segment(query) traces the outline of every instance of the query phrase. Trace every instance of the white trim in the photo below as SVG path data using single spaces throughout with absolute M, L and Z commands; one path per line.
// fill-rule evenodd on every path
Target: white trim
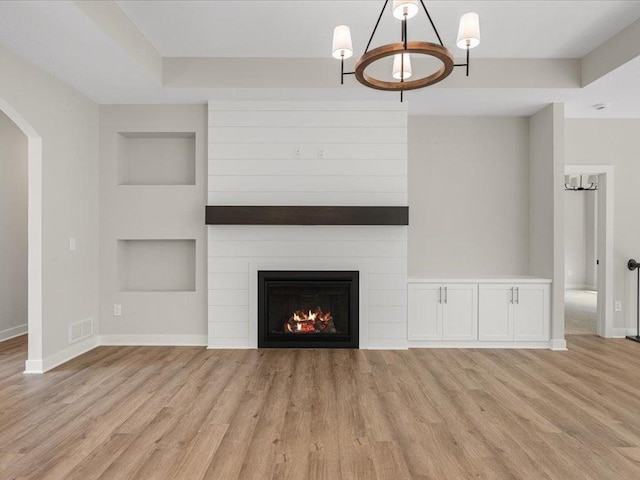
M 605 247 L 604 255 L 599 254 L 600 265 L 604 270 L 604 275 L 598 275 L 598 284 L 599 302 L 597 326 L 599 336 L 610 338 L 614 337 L 614 263 L 614 167 L 610 165 L 565 165 L 565 174 L 582 174 L 603 175 L 605 179 L 598 191 L 604 191 L 605 215 Z M 602 222 L 598 221 L 598 229 L 600 230 Z M 605 285 L 600 285 L 602 280 Z
M 93 336 L 77 343 L 42 360 L 27 360 L 26 365 L 25 374 L 42 374 L 85 353 L 101 345 L 98 336 Z
M 368 345 L 367 349 L 372 350 L 406 350 L 409 348 L 407 344 L 408 343 L 406 339 L 369 339 Z
M 207 347 L 207 335 L 100 335 L 99 342 L 101 346 L 200 346 Z
M 636 334 L 635 329 L 630 329 L 622 327 L 617 327 L 612 329 L 612 336 L 617 339 L 624 338 L 628 335 L 634 335 Z M 635 330 L 633 332 L 629 333 L 631 330 Z
M 468 348 L 479 349 L 550 349 L 555 350 L 554 345 L 558 342 L 564 342 L 566 351 L 566 341 L 553 340 L 551 341 L 532 342 L 510 341 L 499 342 L 493 341 L 470 341 L 466 342 L 448 341 L 409 341 L 408 344 L 409 349 L 420 348 L 447 348 L 464 349 Z
M 21 325 L 0 331 L 0 342 L 2 342 L 26 334 L 28 329 L 28 324 Z
M 29 365 L 37 365 L 42 366 L 43 346 L 42 325 L 43 319 L 42 296 L 42 247 L 42 228 L 43 206 L 42 177 L 43 153 L 42 139 L 28 122 L 6 101 L 0 98 L 0 108 L 20 129 L 27 136 L 28 142 L 28 279 L 28 359 L 32 362 L 26 364 L 26 369 L 30 370 Z
M 550 346 L 551 350 L 556 351 L 566 351 L 567 349 L 567 343 L 565 339 L 554 339 L 550 341 Z
M 582 290 L 597 291 L 597 286 L 582 284 L 566 284 L 565 282 L 565 290 Z
M 359 270 L 359 349 L 369 349 L 368 326 L 368 321 L 362 321 L 368 318 L 369 290 L 368 283 L 369 269 L 368 264 L 363 262 L 343 261 L 336 262 L 335 260 L 325 261 L 316 258 L 311 262 L 305 259 L 301 260 L 289 259 L 285 260 L 268 260 L 249 263 L 249 337 L 248 348 L 257 348 L 257 271 L 262 270 L 348 270 Z
M 546 278 L 542 278 L 525 275 L 501 275 L 503 276 L 485 277 L 444 277 L 422 278 L 408 278 L 407 282 L 408 284 L 417 283 L 445 283 L 450 284 L 456 283 L 501 284 L 505 283 L 534 284 L 551 284 L 553 280 Z

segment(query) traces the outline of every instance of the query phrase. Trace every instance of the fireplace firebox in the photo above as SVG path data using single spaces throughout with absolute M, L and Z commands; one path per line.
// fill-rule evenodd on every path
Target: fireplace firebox
M 358 328 L 359 322 L 359 271 L 258 271 L 258 348 L 358 348 L 359 344 Z

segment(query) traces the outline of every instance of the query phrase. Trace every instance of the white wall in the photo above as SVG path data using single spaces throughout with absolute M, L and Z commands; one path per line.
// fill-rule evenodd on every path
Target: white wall
M 634 119 L 617 120 L 613 119 L 602 120 L 592 119 L 566 119 L 566 164 L 571 165 L 582 164 L 613 165 L 615 169 L 614 206 L 614 300 L 622 302 L 622 312 L 615 312 L 614 327 L 632 329 L 635 335 L 636 313 L 636 273 L 628 270 L 625 263 L 631 258 L 640 259 L 640 224 L 637 220 L 640 201 L 640 189 L 637 184 L 640 177 L 640 120 Z
M 554 343 L 553 348 L 563 348 L 566 344 L 564 340 L 564 191 L 563 183 L 564 177 L 564 106 L 560 104 L 551 104 L 530 117 L 529 130 L 529 271 L 531 275 L 552 279 L 552 318 L 551 338 Z
M 27 137 L 9 118 L 0 111 L 0 311 L 0 341 L 26 332 L 27 328 L 27 158 Z
M 216 102 L 209 105 L 209 205 L 379 205 L 402 206 L 407 204 L 407 106 L 393 102 Z M 230 347 L 241 348 L 254 347 L 257 330 L 254 302 L 257 269 L 361 270 L 360 346 L 366 348 L 406 348 L 406 299 L 407 227 L 263 226 L 209 226 L 209 346 L 213 348 Z
M 100 304 L 101 317 L 100 331 L 103 344 L 187 344 L 206 345 L 207 326 L 206 307 L 206 230 L 204 217 L 206 197 L 207 110 L 205 105 L 111 105 L 100 107 Z M 169 259 L 167 265 L 156 265 L 147 272 L 136 271 L 136 291 L 131 291 L 122 276 L 140 265 L 151 265 L 155 255 L 159 263 Z M 147 278 L 151 271 L 160 272 L 165 268 L 171 271 L 173 285 L 178 278 L 178 287 L 164 287 L 168 280 Z M 128 261 L 124 251 L 118 252 L 118 240 L 145 240 L 127 251 L 137 256 Z M 132 173 L 129 162 L 136 168 L 133 177 L 139 183 L 145 183 L 148 177 L 153 184 L 132 185 L 122 176 Z M 114 303 L 122 306 L 122 316 L 114 316 Z M 195 259 L 189 242 L 195 239 Z M 133 144 L 125 147 L 133 131 Z M 195 134 L 195 150 L 188 145 L 194 146 L 191 134 Z M 120 242 L 121 251 L 128 242 Z M 195 185 L 192 179 L 195 167 Z
M 98 106 L 58 80 L 20 59 L 3 47 L 0 47 L 0 98 L 21 115 L 42 139 L 43 153 L 42 173 L 43 243 L 42 250 L 43 274 L 42 285 L 43 307 L 42 358 L 29 358 L 39 365 L 50 366 L 77 353 L 89 344 L 70 346 L 69 341 L 69 324 L 88 318 L 98 319 Z M 77 238 L 77 251 L 69 251 L 69 237 Z
M 408 263 L 410 276 L 467 275 L 471 276 L 521 274 L 528 274 L 529 192 L 528 173 L 529 144 L 528 119 L 519 117 L 418 117 L 409 117 L 409 196 L 410 214 Z

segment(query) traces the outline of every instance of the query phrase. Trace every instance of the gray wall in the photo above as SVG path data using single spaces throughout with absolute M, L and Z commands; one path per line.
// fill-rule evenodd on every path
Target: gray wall
M 584 192 L 579 192 L 565 191 L 564 196 L 565 226 L 565 288 L 578 288 L 586 284 L 586 241 L 587 235 L 586 212 L 586 204 L 587 194 Z
M 408 177 L 410 216 L 408 255 L 409 276 L 460 275 L 474 276 L 527 274 L 529 250 L 528 240 L 529 228 L 529 119 L 519 117 L 435 117 L 409 116 L 408 140 L 409 156 L 409 173 Z
M 640 258 L 640 222 L 638 222 L 638 209 L 640 205 L 640 189 L 637 182 L 640 177 L 640 119 L 566 119 L 566 164 L 571 165 L 587 164 L 614 165 L 614 301 L 622 301 L 623 310 L 615 313 L 614 327 L 626 327 L 635 329 L 636 315 L 636 274 L 628 270 L 626 266 L 628 258 Z
M 80 320 L 98 317 L 98 106 L 70 87 L 0 46 L 0 98 L 9 103 L 28 123 L 42 139 L 43 154 L 42 173 L 43 244 L 42 251 L 43 275 L 42 282 L 43 310 L 42 353 L 41 358 L 29 358 L 35 362 L 45 359 L 45 364 L 63 360 L 69 350 L 69 325 Z M 69 252 L 69 236 L 77 239 L 77 251 Z
M 17 126 L 5 115 L 0 110 L 0 341 L 26 332 L 27 320 L 27 151 L 27 138 Z
M 596 204 L 597 192 L 573 191 L 564 191 L 565 230 L 565 288 L 594 289 L 596 284 L 595 276 L 596 220 Z
M 551 339 L 559 342 L 553 348 L 562 348 L 564 336 L 564 191 L 563 183 L 564 177 L 564 106 L 560 104 L 551 104 L 541 110 L 530 118 L 529 129 L 529 259 L 529 274 L 552 279 L 552 317 Z
M 100 340 L 106 344 L 207 344 L 207 256 L 205 215 L 207 174 L 207 105 L 111 105 L 100 107 Z M 122 306 L 122 316 L 114 316 L 114 303 Z

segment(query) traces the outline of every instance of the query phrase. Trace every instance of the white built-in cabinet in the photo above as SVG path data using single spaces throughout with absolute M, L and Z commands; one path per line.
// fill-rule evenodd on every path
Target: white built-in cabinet
M 477 284 L 418 284 L 409 286 L 408 315 L 410 320 L 408 327 L 409 339 L 430 341 L 439 340 L 462 341 L 477 340 L 477 331 L 478 314 L 477 310 L 478 288 Z
M 507 283 L 496 283 L 495 280 L 444 283 L 436 281 L 409 281 L 408 290 L 408 338 L 410 345 L 419 346 L 423 341 L 427 347 L 433 342 L 471 342 L 470 345 L 488 343 L 508 346 L 510 342 L 518 346 L 528 345 L 537 346 L 549 341 L 550 331 L 550 282 L 540 278 L 538 283 L 531 280 Z
M 479 304 L 479 341 L 549 341 L 549 284 L 492 284 L 490 285 L 480 285 Z

